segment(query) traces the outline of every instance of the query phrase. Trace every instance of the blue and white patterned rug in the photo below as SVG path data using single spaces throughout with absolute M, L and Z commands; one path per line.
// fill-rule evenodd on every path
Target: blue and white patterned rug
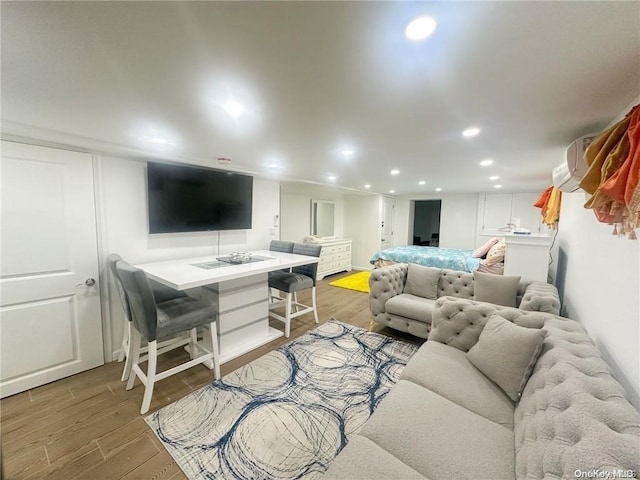
M 361 427 L 396 382 L 403 368 L 417 349 L 414 345 L 333 320 L 201 389 L 145 418 L 174 459 L 190 479 L 310 479 L 319 477 L 348 441 L 349 436 Z

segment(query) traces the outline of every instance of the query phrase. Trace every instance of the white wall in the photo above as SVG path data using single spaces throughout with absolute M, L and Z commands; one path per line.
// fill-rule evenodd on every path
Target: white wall
M 344 203 L 343 194 L 335 188 L 303 183 L 283 183 L 280 188 L 280 238 L 287 241 L 302 242 L 305 237 L 310 235 L 311 223 L 311 199 L 333 201 L 335 204 L 335 238 L 344 236 L 343 223 L 343 209 Z
M 562 315 L 577 320 L 582 324 L 614 371 L 618 380 L 623 383 L 636 407 L 640 407 L 640 242 L 611 235 L 613 227 L 598 222 L 592 212 L 583 207 L 586 197 L 583 191 L 577 193 L 563 194 L 557 243 L 559 248 L 557 262 L 556 284 L 560 290 L 562 305 Z
M 433 194 L 400 196 L 396 197 L 396 202 L 394 224 L 394 246 L 412 245 L 413 210 L 412 201 L 419 200 L 441 200 L 440 247 L 474 249 L 476 239 L 478 194 Z
M 220 231 L 220 249 L 218 253 L 218 232 L 167 234 L 148 235 L 146 187 L 146 162 L 106 156 L 101 160 L 98 178 L 100 188 L 102 247 L 105 256 L 112 252 L 120 254 L 124 259 L 133 264 L 180 258 L 214 255 L 247 250 L 267 249 L 270 240 L 278 238 L 278 229 L 274 227 L 274 216 L 279 214 L 280 206 L 279 182 L 254 177 L 252 230 Z M 111 323 L 106 330 L 111 332 L 111 352 L 119 349 L 123 325 L 122 308 L 116 295 L 110 295 L 109 311 L 111 316 L 103 321 Z
M 583 207 L 587 197 L 583 191 L 572 193 L 563 193 L 559 226 L 551 271 L 560 292 L 564 315 L 580 322 L 588 332 L 602 354 L 612 368 L 617 379 L 625 386 L 630 401 L 640 410 L 640 241 L 634 241 L 612 235 L 613 227 L 598 222 L 592 212 Z M 611 125 L 623 118 L 631 107 L 640 103 L 639 96 L 612 121 Z M 635 232 L 640 236 L 638 228 Z
M 373 268 L 369 261 L 373 255 L 380 250 L 380 209 L 379 207 L 380 195 L 344 195 L 344 237 L 353 239 L 352 246 L 352 264 L 354 269 L 363 270 Z

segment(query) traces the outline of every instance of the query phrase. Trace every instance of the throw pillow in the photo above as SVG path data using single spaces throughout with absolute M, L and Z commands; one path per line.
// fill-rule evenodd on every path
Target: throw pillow
M 489 251 L 494 245 L 500 241 L 500 237 L 494 237 L 489 240 L 484 244 L 472 252 L 472 257 L 477 258 L 482 258 L 487 255 Z
M 429 299 L 437 299 L 437 294 L 438 282 L 441 275 L 441 269 L 437 268 L 427 267 L 415 264 L 409 264 L 406 282 L 404 288 L 403 292 Z
M 507 320 L 497 315 L 493 315 L 487 322 L 477 342 L 466 354 L 468 360 L 486 376 L 499 386 L 512 400 L 517 401 L 523 390 L 532 372 L 538 357 L 541 352 L 545 335 L 543 330 L 518 326 Z
M 486 264 L 491 265 L 504 262 L 506 248 L 506 244 L 504 238 L 492 246 L 487 253 L 486 258 Z
M 481 301 L 511 307 L 517 307 L 517 293 L 521 276 L 510 276 L 496 275 L 474 271 L 474 300 Z

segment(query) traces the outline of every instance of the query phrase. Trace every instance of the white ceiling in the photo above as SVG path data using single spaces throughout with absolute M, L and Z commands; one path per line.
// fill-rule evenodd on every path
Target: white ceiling
M 489 175 L 499 175 L 504 191 L 539 190 L 550 184 L 552 168 L 560 162 L 565 147 L 578 136 L 601 130 L 640 93 L 640 2 L 43 2 L 1 2 L 2 124 L 4 132 L 62 132 L 77 145 L 99 144 L 106 150 L 127 150 L 151 158 L 167 158 L 216 166 L 216 157 L 231 157 L 233 168 L 284 178 L 331 184 L 362 190 L 368 182 L 376 192 L 429 193 L 439 186 L 446 192 L 493 191 Z M 407 22 L 419 15 L 432 15 L 439 23 L 434 35 L 422 43 L 412 42 L 403 37 Z M 231 98 L 247 110 L 235 120 L 221 108 Z M 465 140 L 461 130 L 473 125 L 482 129 L 479 136 Z M 161 137 L 176 143 L 167 146 L 150 143 L 146 138 Z M 339 151 L 349 145 L 356 153 L 347 159 Z M 478 163 L 492 157 L 495 165 L 483 169 Z M 393 178 L 388 172 L 394 167 L 401 173 Z

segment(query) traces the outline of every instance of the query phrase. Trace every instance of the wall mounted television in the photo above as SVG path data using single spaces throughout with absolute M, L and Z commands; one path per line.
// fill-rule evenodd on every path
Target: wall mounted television
M 148 161 L 147 166 L 148 208 L 149 234 L 251 229 L 252 225 L 252 211 L 253 177 L 232 172 L 194 166 L 155 162 Z

